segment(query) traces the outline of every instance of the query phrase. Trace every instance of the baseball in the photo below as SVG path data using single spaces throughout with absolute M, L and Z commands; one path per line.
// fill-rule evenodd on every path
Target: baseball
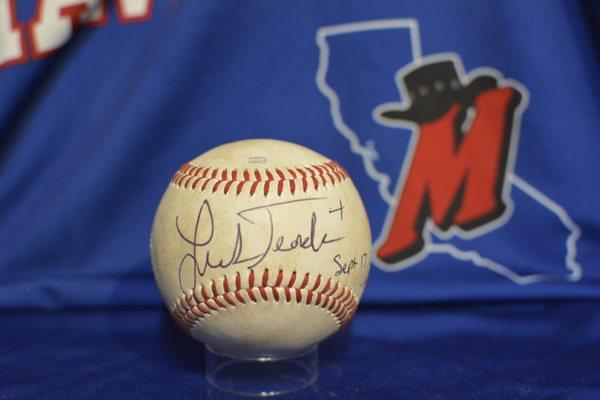
M 371 236 L 368 219 L 360 196 L 345 170 L 335 162 L 302 146 L 277 140 L 246 140 L 219 146 L 184 164 L 173 176 L 159 204 L 152 227 L 150 247 L 155 278 L 162 296 L 178 325 L 190 335 L 216 351 L 234 357 L 281 357 L 292 356 L 308 350 L 347 324 L 355 312 L 364 289 L 370 266 Z

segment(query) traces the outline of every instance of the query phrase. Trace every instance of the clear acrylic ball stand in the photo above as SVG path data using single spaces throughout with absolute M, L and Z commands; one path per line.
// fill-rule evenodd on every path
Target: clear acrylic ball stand
M 238 358 L 226 355 L 206 346 L 206 376 L 209 383 L 216 388 L 230 393 L 243 396 L 264 397 L 290 393 L 306 388 L 314 383 L 318 374 L 318 350 L 317 346 L 294 356 L 282 358 L 271 357 L 247 358 Z

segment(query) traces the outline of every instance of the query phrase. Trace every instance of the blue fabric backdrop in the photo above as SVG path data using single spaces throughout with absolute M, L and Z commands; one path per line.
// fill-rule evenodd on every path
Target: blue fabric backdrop
M 111 333 L 99 338 L 98 354 L 70 357 L 95 342 L 78 342 L 115 308 L 139 307 L 130 317 L 155 334 L 146 318 L 163 318 L 150 264 L 148 242 L 153 213 L 172 173 L 186 161 L 219 144 L 247 138 L 275 138 L 303 144 L 343 164 L 363 196 L 375 239 L 386 237 L 385 221 L 393 217 L 412 157 L 411 140 L 418 140 L 421 126 L 384 124 L 376 118 L 375 108 L 386 103 L 412 101 L 398 87 L 399 72 L 437 59 L 452 60 L 463 85 L 478 75 L 493 75 L 502 86 L 513 87 L 523 96 L 514 118 L 506 171 L 500 176 L 508 211 L 471 235 L 457 229 L 445 233 L 429 222 L 422 231 L 429 244 L 414 257 L 390 266 L 376 258 L 353 333 L 347 362 L 363 365 L 340 380 L 352 379 L 358 386 L 323 386 L 322 398 L 353 393 L 356 399 L 372 394 L 378 398 L 598 398 L 598 315 L 591 306 L 600 296 L 600 183 L 598 179 L 600 136 L 599 2 L 591 1 L 350 1 L 140 1 L 142 11 L 126 21 L 120 13 L 127 1 L 55 1 L 66 6 L 88 4 L 72 14 L 52 8 L 52 1 L 0 0 L 0 307 L 3 311 L 0 362 L 5 380 L 0 398 L 30 398 L 41 393 L 54 398 L 151 397 L 147 391 L 119 391 L 120 382 L 98 380 L 105 390 L 87 392 L 70 364 L 85 361 L 90 374 L 101 374 L 111 366 L 99 361 L 101 351 L 112 355 Z M 52 370 L 54 359 L 74 383 L 73 391 L 49 383 L 36 393 L 31 379 L 20 379 L 30 358 Z M 146 376 L 132 365 L 121 364 L 120 373 L 142 386 L 159 377 L 177 382 L 176 378 L 150 366 Z M 453 374 L 440 363 L 450 353 L 462 369 L 451 391 L 422 389 L 429 382 L 450 382 Z M 572 313 L 587 327 L 554 336 L 551 329 Z M 428 303 L 412 333 L 403 330 L 412 324 L 402 305 Z M 391 376 L 411 377 L 421 390 L 406 383 L 374 388 L 367 380 L 392 380 Z M 585 302 L 561 306 L 539 324 L 529 319 L 557 303 L 576 300 Z M 499 308 L 476 308 L 474 316 L 461 303 L 515 301 Z M 545 322 L 547 343 L 527 351 Z M 42 333 L 37 350 L 26 338 L 28 329 Z M 508 373 L 508 364 L 523 357 L 535 360 Z M 105 309 L 94 318 L 66 310 Z M 142 331 L 142 345 L 149 349 L 157 343 Z M 560 358 L 565 353 L 581 355 L 581 364 L 571 367 L 572 357 Z M 511 386 L 518 374 L 528 383 L 520 389 Z M 436 308 L 449 302 L 460 304 L 454 312 Z M 536 302 L 537 307 L 521 314 L 522 302 Z M 92 26 L 85 22 L 104 11 L 104 17 Z M 364 331 L 368 338 L 384 341 L 376 346 L 356 333 Z M 35 55 L 46 41 L 52 53 Z M 76 15 L 77 29 L 72 30 L 67 15 Z M 13 47 L 24 51 L 20 59 L 7 51 Z M 453 348 L 471 348 L 463 355 L 452 353 Z M 449 335 L 455 339 L 440 342 L 430 339 Z M 144 350 L 145 357 L 170 357 Z M 66 346 L 66 354 L 52 352 L 56 346 Z M 510 308 L 510 322 L 503 321 L 502 313 Z M 45 41 L 38 27 L 49 26 Z M 545 374 L 531 368 L 549 368 Z M 133 328 L 123 335 L 138 335 Z

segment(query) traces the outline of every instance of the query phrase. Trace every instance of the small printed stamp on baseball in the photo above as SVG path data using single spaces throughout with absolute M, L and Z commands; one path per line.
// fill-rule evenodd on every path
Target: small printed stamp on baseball
M 264 164 L 267 162 L 267 158 L 263 156 L 252 156 L 254 157 L 249 157 L 248 160 L 249 164 Z

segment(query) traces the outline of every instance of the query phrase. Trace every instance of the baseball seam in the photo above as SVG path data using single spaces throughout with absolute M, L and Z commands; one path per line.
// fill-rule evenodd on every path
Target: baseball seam
M 265 197 L 274 189 L 279 196 L 288 189 L 292 195 L 299 191 L 306 193 L 310 188 L 317 190 L 321 187 L 334 186 L 348 178 L 347 172 L 340 165 L 333 161 L 329 161 L 319 164 L 289 168 L 288 167 L 269 169 L 240 170 L 206 166 L 197 166 L 189 162 L 182 165 L 171 179 L 171 184 L 177 187 L 195 190 L 216 192 L 221 188 L 223 195 L 231 191 L 238 195 L 247 187 L 250 197 L 262 189 L 262 193 Z
M 333 282 L 331 278 L 325 278 L 320 274 L 314 276 L 307 272 L 300 280 L 298 274 L 295 270 L 288 277 L 280 268 L 276 274 L 270 274 L 269 269 L 264 269 L 257 283 L 255 270 L 251 269 L 245 280 L 238 271 L 233 279 L 224 276 L 219 280 L 212 280 L 178 297 L 171 308 L 172 315 L 179 326 L 185 331 L 189 333 L 194 325 L 214 313 L 244 304 L 267 302 L 291 302 L 320 308 L 330 313 L 340 327 L 345 325 L 351 320 L 358 306 L 358 300 L 351 290 L 339 282 Z

